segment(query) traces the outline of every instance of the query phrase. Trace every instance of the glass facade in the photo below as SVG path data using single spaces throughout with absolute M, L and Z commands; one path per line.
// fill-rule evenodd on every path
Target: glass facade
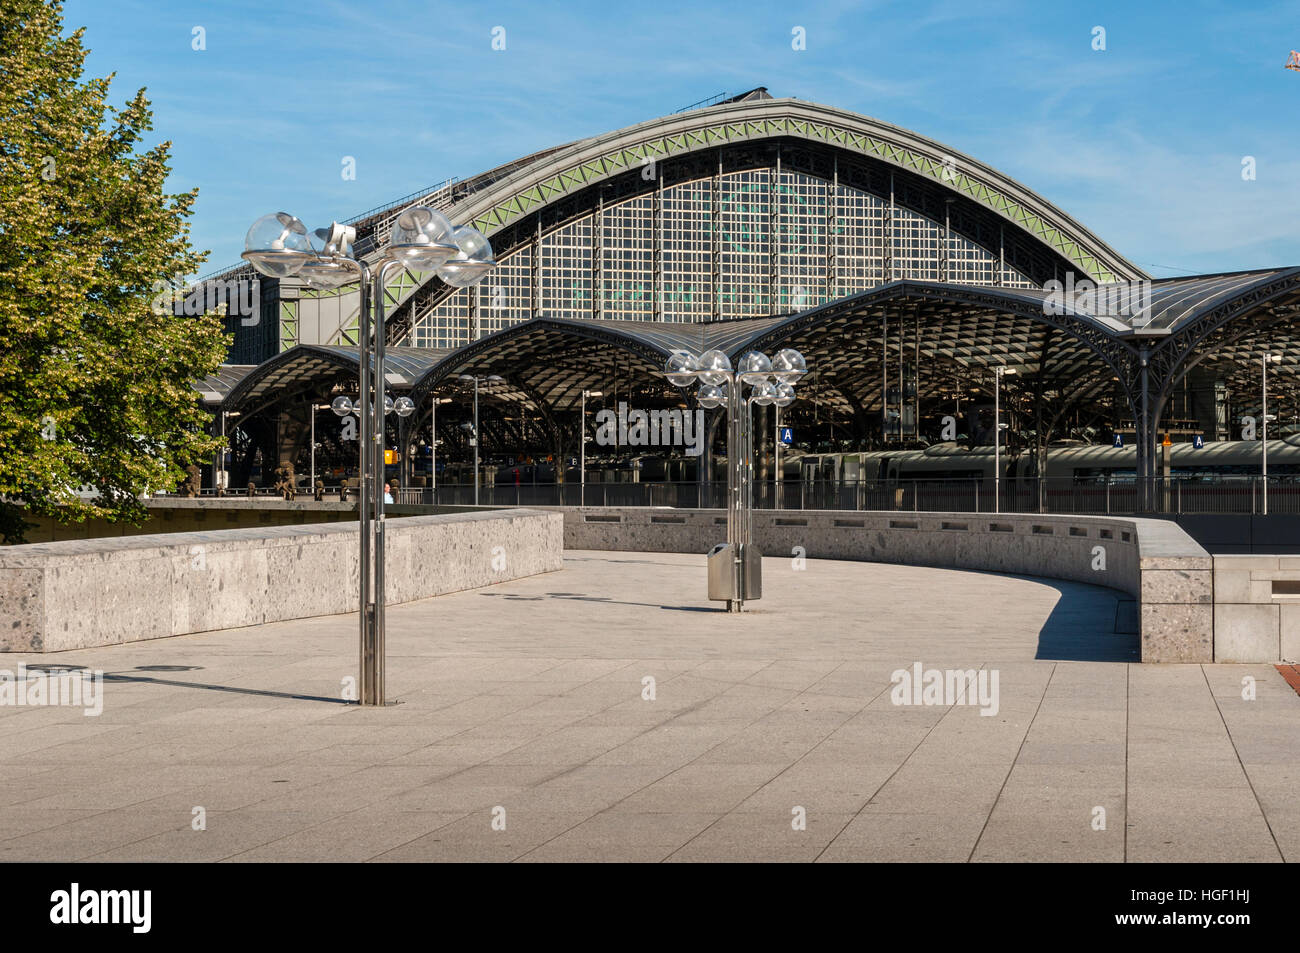
M 998 261 L 978 246 L 958 235 L 954 234 L 947 239 L 947 280 L 956 283 L 983 285 L 992 285 L 998 269 Z
M 485 335 L 530 318 L 532 305 L 532 249 L 528 245 L 513 253 L 488 275 L 481 284 L 479 320 L 480 334 Z
M 658 226 L 654 219 L 652 197 L 644 196 L 605 209 L 600 236 L 601 318 L 651 320 L 654 316 L 657 291 L 653 263 Z
M 857 189 L 842 187 L 836 191 L 834 236 L 835 246 L 835 298 L 843 297 L 869 289 L 885 282 L 885 231 L 888 201 Z
M 893 228 L 893 279 L 909 279 L 927 281 L 940 281 L 941 244 L 945 233 L 944 224 L 934 222 L 909 210 L 896 207 L 894 211 Z
M 467 343 L 471 339 L 470 326 L 470 295 L 473 289 L 461 289 L 439 304 L 415 325 L 408 340 L 398 343 L 431 348 L 452 348 Z
M 953 282 L 1021 288 L 1036 287 L 1026 276 L 1004 265 L 998 282 L 999 257 L 933 220 L 874 195 L 803 173 L 761 167 L 680 184 L 615 204 L 548 232 L 503 257 L 480 291 L 479 326 L 483 335 L 538 316 L 683 321 L 793 313 L 897 279 Z M 454 347 L 469 342 L 472 332 L 471 290 L 461 290 L 417 320 L 406 343 L 432 347 Z
M 543 236 L 541 243 L 541 313 L 548 316 L 569 317 L 593 317 L 592 291 L 593 269 L 592 239 L 594 216 L 587 216 Z
M 662 315 L 664 320 L 691 322 L 709 318 L 712 314 L 712 183 L 710 179 L 670 187 L 662 191 Z
M 724 317 L 757 317 L 773 313 L 770 303 L 770 245 L 769 236 L 772 169 L 761 169 L 722 176 L 718 221 L 718 234 L 720 253 L 719 310 Z
M 807 175 L 782 172 L 774 193 L 777 227 L 775 250 L 777 263 L 776 312 L 798 312 L 829 301 L 828 239 L 829 203 L 833 186 L 825 180 Z

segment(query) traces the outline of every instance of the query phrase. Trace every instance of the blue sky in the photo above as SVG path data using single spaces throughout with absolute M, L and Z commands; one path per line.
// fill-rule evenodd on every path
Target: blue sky
M 266 211 L 291 210 L 313 227 L 347 218 L 452 176 L 466 177 L 536 150 L 657 117 L 715 94 L 766 86 L 773 94 L 826 103 L 892 122 L 954 147 L 1016 178 L 1081 221 L 1120 252 L 1158 276 L 1300 264 L 1300 166 L 1295 133 L 1300 73 L 1282 69 L 1290 49 L 1300 48 L 1300 3 L 1052 3 L 1024 2 L 849 3 L 403 2 L 128 0 L 68 0 L 64 27 L 87 27 L 88 74 L 115 73 L 115 103 L 145 85 L 155 112 L 154 139 L 173 141 L 173 187 L 201 189 L 192 224 L 195 247 L 212 251 L 203 272 L 238 261 L 247 224 Z M 1092 50 L 1094 26 L 1105 27 L 1106 51 Z M 791 49 L 793 27 L 806 30 L 806 50 Z M 506 50 L 492 50 L 492 30 L 504 26 Z M 1242 180 L 1244 156 L 1255 158 L 1256 179 Z M 356 180 L 341 177 L 345 155 L 355 158 Z M 206 50 L 192 50 L 194 27 L 203 27 Z

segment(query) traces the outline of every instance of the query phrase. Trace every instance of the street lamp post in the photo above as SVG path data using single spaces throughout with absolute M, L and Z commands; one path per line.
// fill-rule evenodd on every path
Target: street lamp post
M 780 407 L 774 404 L 772 436 L 773 440 L 773 508 L 781 509 L 781 481 L 782 475 L 780 453 L 782 445 L 780 423 Z
M 226 467 L 226 456 L 229 450 L 227 439 L 227 419 L 241 416 L 241 412 L 221 410 L 221 435 L 222 441 L 220 451 L 220 474 L 218 486 L 220 492 L 216 495 L 222 495 L 228 487 L 228 471 Z
M 582 396 L 580 427 L 580 504 L 585 506 L 585 467 L 586 419 L 585 404 L 588 396 L 599 397 L 603 396 L 603 391 L 590 391 L 583 389 Z
M 360 680 L 358 699 L 363 706 L 385 705 L 384 584 L 384 420 L 387 405 L 385 367 L 385 291 L 389 270 L 405 266 L 416 272 L 433 271 L 448 284 L 457 288 L 475 286 L 495 265 L 488 240 L 474 228 L 453 226 L 440 212 L 419 205 L 401 212 L 393 224 L 387 245 L 372 263 L 353 255 L 354 227 L 337 223 L 313 232 L 315 243 L 300 219 L 284 212 L 271 213 L 255 221 L 246 235 L 244 258 L 262 274 L 278 279 L 298 277 L 312 289 L 329 290 L 359 281 L 359 395 L 356 410 L 360 420 L 360 494 L 358 504 L 360 539 L 359 591 L 360 613 Z M 392 406 L 404 417 L 415 408 L 405 396 Z M 331 405 L 341 417 L 353 409 L 346 396 Z M 371 586 L 371 553 L 373 545 L 374 580 Z
M 709 556 L 709 598 L 727 602 L 728 612 L 742 612 L 744 600 L 761 598 L 761 554 L 752 544 L 753 462 L 752 405 L 786 407 L 795 400 L 794 384 L 807 372 L 804 358 L 794 349 L 784 349 L 773 360 L 757 350 L 742 355 L 734 372 L 729 357 L 721 350 L 708 350 L 698 357 L 689 351 L 674 351 L 666 362 L 665 375 L 670 383 L 685 388 L 698 381 L 697 401 L 708 410 L 726 405 L 728 417 L 728 489 L 727 542 L 714 547 Z M 748 395 L 743 392 L 744 385 L 750 388 Z
M 225 474 L 227 448 L 226 443 L 226 421 L 227 411 L 221 409 L 221 445 L 219 449 L 219 466 L 214 481 L 216 485 L 214 495 L 221 496 L 226 481 Z
M 329 405 L 317 405 L 314 399 L 310 402 L 311 425 L 310 432 L 310 443 L 311 441 L 309 476 L 309 488 L 314 494 L 316 479 L 316 439 L 315 432 L 316 414 L 318 410 L 329 409 Z
M 1268 380 L 1267 374 L 1269 363 L 1280 363 L 1281 356 L 1277 354 L 1265 353 L 1262 359 L 1262 426 L 1261 433 L 1262 455 L 1262 515 L 1268 515 L 1268 436 L 1267 431 L 1269 419 L 1277 419 L 1268 414 L 1268 392 L 1267 388 Z
M 472 432 L 471 441 L 474 451 L 474 506 L 479 505 L 480 493 L 480 451 L 479 410 L 479 394 L 480 380 L 492 384 L 503 383 L 505 379 L 496 374 L 481 378 L 477 375 L 461 374 L 459 380 L 473 383 L 474 388 Z
M 433 505 L 437 505 L 437 473 L 436 462 L 437 450 L 436 409 L 439 404 L 450 402 L 450 398 L 441 398 L 431 397 L 431 485 L 432 491 L 431 496 Z
M 1004 375 L 1015 375 L 1015 370 L 1004 365 L 997 365 L 995 369 L 995 442 L 994 491 L 994 513 L 1000 513 L 1000 482 L 1001 468 L 1000 451 L 1001 433 L 1003 426 L 1000 419 L 1000 392 L 1001 382 Z
M 474 376 L 473 426 L 474 468 L 474 505 L 478 506 L 480 502 L 480 450 L 479 427 L 479 384 L 478 377 Z

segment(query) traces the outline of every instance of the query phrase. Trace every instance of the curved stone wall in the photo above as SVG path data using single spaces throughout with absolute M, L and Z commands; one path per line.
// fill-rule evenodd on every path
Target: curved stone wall
M 1104 586 L 1129 594 L 1138 603 L 1142 661 L 1213 662 L 1213 558 L 1173 522 L 1158 520 L 1024 514 L 763 510 L 754 512 L 754 543 L 768 556 L 792 556 L 798 546 L 808 558 L 857 560 L 1032 575 Z M 565 508 L 565 547 L 573 549 L 702 553 L 725 538 L 725 511 L 657 508 Z

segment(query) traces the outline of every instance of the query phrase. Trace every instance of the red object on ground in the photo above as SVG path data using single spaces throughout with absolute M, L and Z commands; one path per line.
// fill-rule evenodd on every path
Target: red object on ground
M 1290 686 L 1300 695 L 1300 666 L 1288 664 L 1279 664 L 1275 666 L 1278 671 Z

